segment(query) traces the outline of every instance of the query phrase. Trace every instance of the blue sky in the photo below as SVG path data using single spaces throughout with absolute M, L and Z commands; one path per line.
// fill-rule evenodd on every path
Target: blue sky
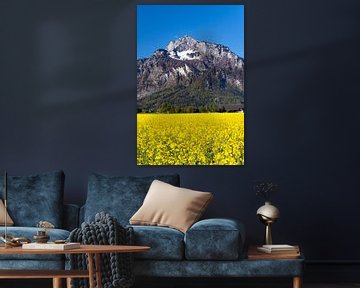
M 155 50 L 161 48 L 165 48 L 170 41 L 185 35 L 189 35 L 196 39 L 225 45 L 229 47 L 233 52 L 244 58 L 244 5 L 137 5 L 137 59 L 150 57 Z

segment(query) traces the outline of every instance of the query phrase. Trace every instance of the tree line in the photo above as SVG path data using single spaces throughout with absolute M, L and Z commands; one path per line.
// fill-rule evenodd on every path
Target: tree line
M 224 106 L 212 105 L 192 106 L 186 106 L 172 105 L 168 103 L 163 103 L 155 109 L 146 109 L 138 108 L 137 112 L 140 113 L 167 113 L 171 114 L 176 113 L 212 113 L 216 112 L 220 113 L 225 112 L 236 112 L 234 111 L 230 111 Z M 238 109 L 235 111 L 239 111 L 242 109 Z

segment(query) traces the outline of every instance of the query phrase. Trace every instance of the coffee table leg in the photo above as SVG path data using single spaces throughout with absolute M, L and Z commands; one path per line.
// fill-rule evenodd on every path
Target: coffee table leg
M 94 254 L 90 253 L 88 253 L 88 263 L 89 279 L 89 288 L 95 288 L 94 277 L 94 265 L 93 258 Z
M 71 288 L 71 278 L 66 278 L 66 284 L 67 286 L 65 287 L 70 288 Z
M 302 278 L 298 276 L 297 277 L 293 277 L 293 288 L 301 288 L 302 280 Z
M 96 276 L 97 284 L 97 288 L 102 288 L 101 270 L 101 255 L 97 253 L 95 256 L 95 262 Z
M 62 288 L 62 279 L 60 278 L 53 278 L 53 288 Z

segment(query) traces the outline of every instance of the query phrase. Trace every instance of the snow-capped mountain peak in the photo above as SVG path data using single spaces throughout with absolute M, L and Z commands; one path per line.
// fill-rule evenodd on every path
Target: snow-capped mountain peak
M 180 105 L 193 105 L 191 101 L 198 101 L 197 105 L 219 105 L 222 96 L 225 99 L 231 99 L 232 103 L 238 103 L 242 101 L 244 88 L 243 80 L 244 66 L 244 60 L 233 52 L 227 47 L 221 44 L 212 43 L 204 41 L 199 41 L 189 36 L 185 36 L 169 42 L 165 49 L 161 48 L 156 50 L 150 58 L 138 59 L 137 70 L 137 98 L 147 104 L 141 108 L 148 109 L 147 105 L 155 105 L 152 101 L 147 102 L 146 98 L 151 97 L 158 99 L 165 97 L 176 98 L 181 97 L 182 100 L 175 100 L 183 103 Z M 199 87 L 201 87 L 201 97 L 199 97 Z M 205 100 L 204 95 L 208 96 Z
M 190 36 L 186 35 L 170 42 L 167 46 L 166 49 L 169 51 L 174 51 L 172 50 L 180 51 L 189 50 L 187 49 L 192 48 L 199 42 Z
M 196 60 L 200 59 L 200 53 L 194 50 L 190 49 L 182 51 L 179 52 L 175 50 L 169 51 L 169 57 L 170 57 L 177 60 Z

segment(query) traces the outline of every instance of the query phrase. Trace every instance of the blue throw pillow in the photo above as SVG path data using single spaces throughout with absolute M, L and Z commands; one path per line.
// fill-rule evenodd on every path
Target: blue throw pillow
M 93 221 L 95 214 L 101 212 L 105 212 L 117 218 L 118 222 L 122 225 L 128 225 L 131 217 L 141 206 L 152 182 L 156 179 L 176 186 L 180 186 L 180 178 L 178 174 L 168 175 L 146 176 L 139 177 L 131 176 L 127 177 L 119 176 L 106 176 L 93 173 L 89 177 L 87 198 L 84 207 L 84 219 L 87 223 Z
M 15 226 L 36 227 L 38 222 L 44 220 L 54 224 L 56 228 L 62 227 L 64 183 L 65 177 L 63 171 L 56 171 L 47 173 L 28 176 L 8 176 L 8 212 L 15 224 Z M 3 185 L 0 185 L 0 194 L 4 199 Z M 0 176 L 0 184 L 4 181 L 3 176 Z

